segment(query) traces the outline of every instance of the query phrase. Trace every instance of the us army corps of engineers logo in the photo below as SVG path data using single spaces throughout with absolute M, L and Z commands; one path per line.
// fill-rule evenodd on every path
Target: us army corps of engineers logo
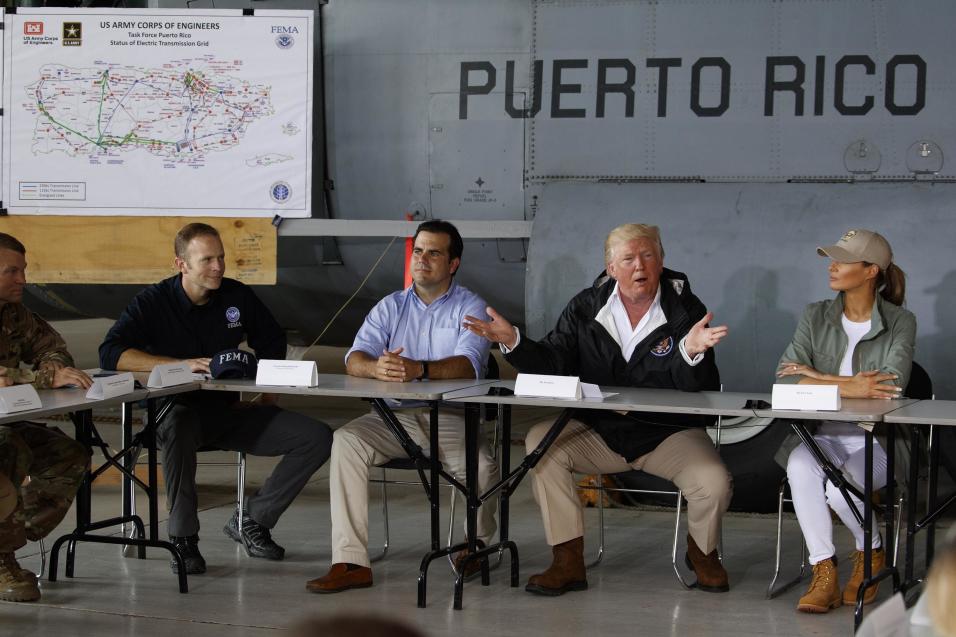
M 63 46 L 80 46 L 82 43 L 82 22 L 63 22 L 62 39 Z

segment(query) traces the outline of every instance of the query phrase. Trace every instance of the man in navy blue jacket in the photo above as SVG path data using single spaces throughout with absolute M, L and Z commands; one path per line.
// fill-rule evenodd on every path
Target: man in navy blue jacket
M 223 529 L 227 536 L 244 545 L 248 555 L 281 561 L 285 550 L 272 540 L 270 529 L 319 467 L 323 465 L 330 455 L 332 435 L 327 424 L 278 408 L 272 395 L 258 405 L 241 404 L 234 393 L 194 392 L 180 396 L 156 432 L 162 449 L 169 511 L 168 533 L 185 560 L 187 574 L 205 573 L 205 562 L 198 549 L 199 529 L 195 476 L 197 448 L 208 446 L 258 455 L 283 457 L 256 494 L 248 499 L 247 509 L 234 515 Z M 99 350 L 101 368 L 129 371 L 148 371 L 158 364 L 187 361 L 194 372 L 209 372 L 210 358 L 220 351 L 234 349 L 245 339 L 259 358 L 285 359 L 287 338 L 273 316 L 248 286 L 225 276 L 225 252 L 217 229 L 202 223 L 190 223 L 180 230 L 174 242 L 178 274 L 144 289 L 132 301 L 108 333 Z

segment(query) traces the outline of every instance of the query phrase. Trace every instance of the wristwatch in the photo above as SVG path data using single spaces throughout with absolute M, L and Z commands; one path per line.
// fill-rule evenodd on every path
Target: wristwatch
M 429 380 L 429 372 L 428 361 L 423 360 L 418 362 L 420 362 L 422 366 L 422 371 L 421 375 L 416 380 Z

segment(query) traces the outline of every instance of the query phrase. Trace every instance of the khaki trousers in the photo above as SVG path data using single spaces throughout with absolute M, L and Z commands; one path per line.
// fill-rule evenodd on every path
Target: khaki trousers
M 716 548 L 720 532 L 722 514 L 728 509 L 732 493 L 732 479 L 705 430 L 698 428 L 681 430 L 665 439 L 652 451 L 628 463 L 623 457 L 611 450 L 600 436 L 580 421 L 571 420 L 555 442 L 533 470 L 533 492 L 541 510 L 547 541 L 552 546 L 583 536 L 584 530 L 582 507 L 577 495 L 573 473 L 610 474 L 637 469 L 671 481 L 681 490 L 687 500 L 689 533 L 703 553 L 709 553 Z M 542 422 L 532 427 L 525 440 L 528 453 L 535 448 L 551 427 L 552 422 Z
M 367 548 L 368 540 L 368 484 L 370 467 L 383 464 L 392 459 L 408 457 L 401 445 L 377 414 L 373 412 L 352 421 L 334 432 L 330 464 L 330 487 L 332 555 L 332 563 L 350 563 L 365 566 L 370 566 Z M 464 412 L 456 410 L 440 410 L 438 438 L 439 442 L 438 457 L 448 472 L 463 482 L 465 476 L 465 434 Z M 396 417 L 412 439 L 428 454 L 430 413 L 428 408 L 395 410 Z M 480 443 L 478 467 L 479 489 L 483 491 L 491 486 L 498 473 L 498 467 L 490 452 L 486 441 L 482 438 Z M 491 498 L 479 508 L 477 532 L 479 539 L 489 544 L 496 530 L 495 514 L 497 506 L 497 498 Z

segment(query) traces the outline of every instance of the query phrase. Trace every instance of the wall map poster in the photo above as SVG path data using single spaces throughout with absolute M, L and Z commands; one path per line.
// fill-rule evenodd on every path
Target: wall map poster
M 257 11 L 247 17 L 237 10 L 143 11 L 21 9 L 5 17 L 3 204 L 11 214 L 177 215 L 309 217 L 310 213 L 313 70 L 313 11 Z

